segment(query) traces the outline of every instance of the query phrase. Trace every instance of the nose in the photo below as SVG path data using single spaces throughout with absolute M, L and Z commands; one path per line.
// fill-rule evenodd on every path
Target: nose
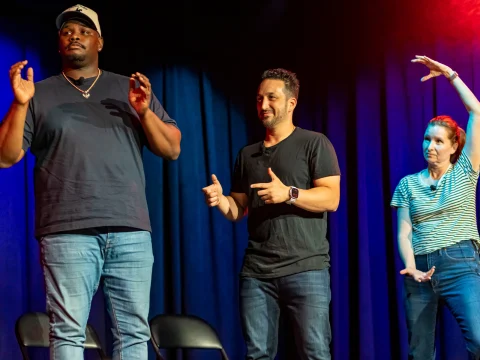
M 79 39 L 79 37 L 77 33 L 75 32 L 71 34 L 70 41 L 73 42 L 80 40 Z
M 261 102 L 261 106 L 262 110 L 267 110 L 271 107 L 269 107 L 269 103 L 267 98 L 263 98 Z

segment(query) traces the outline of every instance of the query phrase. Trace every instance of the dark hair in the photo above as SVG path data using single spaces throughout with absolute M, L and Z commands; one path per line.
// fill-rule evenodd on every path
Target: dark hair
M 298 99 L 299 93 L 299 89 L 300 85 L 295 73 L 292 72 L 285 69 L 279 68 L 271 69 L 264 71 L 261 77 L 262 81 L 266 79 L 270 79 L 281 80 L 284 82 L 286 95 Z
M 457 143 L 458 146 L 454 154 L 451 155 L 450 159 L 451 163 L 455 163 L 458 159 L 460 155 L 465 144 L 466 139 L 466 135 L 464 130 L 458 125 L 456 121 L 449 116 L 444 115 L 440 115 L 430 120 L 427 128 L 431 126 L 442 126 L 447 129 L 449 134 L 449 138 L 453 144 Z

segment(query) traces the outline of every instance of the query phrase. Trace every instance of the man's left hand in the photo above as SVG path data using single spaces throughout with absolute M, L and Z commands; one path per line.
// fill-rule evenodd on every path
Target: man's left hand
M 270 167 L 268 169 L 268 173 L 272 180 L 271 182 L 267 183 L 260 183 L 252 184 L 250 188 L 255 188 L 262 189 L 257 193 L 260 198 L 267 204 L 275 204 L 282 203 L 290 199 L 290 195 L 289 193 L 290 187 L 284 185 L 281 181 L 273 172 Z
M 144 116 L 149 108 L 151 100 L 151 96 L 152 92 L 151 89 L 151 85 L 148 78 L 144 75 L 138 72 L 131 75 L 130 79 L 129 94 L 129 100 L 131 105 L 135 110 L 140 117 Z M 140 86 L 136 88 L 136 80 L 139 82 Z

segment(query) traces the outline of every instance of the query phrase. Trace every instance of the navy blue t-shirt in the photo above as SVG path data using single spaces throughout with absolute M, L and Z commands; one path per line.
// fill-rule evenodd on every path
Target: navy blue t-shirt
M 35 84 L 35 94 L 30 103 L 24 130 L 23 150 L 30 149 L 36 160 L 34 170 L 36 236 L 103 226 L 122 226 L 151 231 L 145 192 L 145 178 L 141 151 L 148 143 L 138 116 L 128 101 L 129 77 L 103 71 L 91 91 L 88 100 L 60 74 L 46 79 Z M 149 108 L 163 121 L 176 126 L 176 122 L 169 117 L 154 94 Z M 94 81 L 94 77 L 88 79 L 79 87 L 84 90 L 88 89 Z

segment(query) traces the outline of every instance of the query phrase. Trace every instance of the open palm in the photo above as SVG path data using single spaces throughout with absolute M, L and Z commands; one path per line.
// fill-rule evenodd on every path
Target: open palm
M 414 63 L 420 63 L 424 65 L 430 70 L 429 74 L 421 78 L 422 83 L 423 82 L 435 77 L 442 75 L 448 74 L 451 70 L 449 67 L 439 62 L 429 58 L 426 56 L 422 56 L 416 55 L 416 58 L 411 60 Z
M 28 103 L 35 93 L 35 89 L 33 75 L 33 69 L 28 67 L 26 75 L 26 79 L 22 79 L 21 72 L 26 65 L 27 61 L 22 61 L 12 66 L 10 70 L 10 79 L 15 99 L 17 103 L 24 104 Z

